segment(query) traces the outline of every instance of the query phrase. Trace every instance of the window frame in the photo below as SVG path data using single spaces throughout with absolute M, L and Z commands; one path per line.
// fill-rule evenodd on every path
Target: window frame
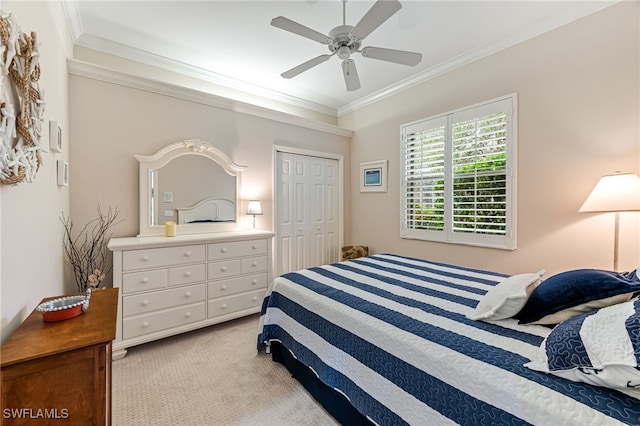
M 400 130 L 400 237 L 404 239 L 412 239 L 512 250 L 516 250 L 516 237 L 517 175 L 516 171 L 517 147 L 517 93 L 507 95 L 401 125 Z M 491 235 L 473 232 L 453 232 L 453 147 L 452 132 L 453 124 L 471 118 L 478 118 L 500 110 L 506 111 L 506 147 L 505 194 L 506 198 L 505 211 L 505 235 Z M 407 149 L 405 135 L 435 129 L 434 124 L 445 122 L 444 134 L 444 226 L 443 230 L 417 229 L 408 226 L 407 200 L 408 187 L 405 169 L 407 162 Z

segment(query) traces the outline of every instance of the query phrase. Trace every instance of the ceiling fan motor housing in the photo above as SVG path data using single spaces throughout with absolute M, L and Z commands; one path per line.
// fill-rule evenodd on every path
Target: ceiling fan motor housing
M 329 33 L 329 35 L 332 40 L 328 47 L 331 52 L 337 52 L 339 58 L 344 60 L 349 58 L 350 54 L 359 49 L 361 44 L 361 41 L 351 36 L 351 32 L 354 26 L 346 25 L 342 25 L 332 29 Z

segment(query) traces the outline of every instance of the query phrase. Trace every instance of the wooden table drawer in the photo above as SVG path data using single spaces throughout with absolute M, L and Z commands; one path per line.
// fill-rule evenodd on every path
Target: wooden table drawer
M 168 282 L 168 269 L 158 269 L 160 270 L 155 270 L 123 274 L 122 293 L 132 293 L 147 290 L 162 288 L 167 286 Z
M 240 270 L 242 274 L 247 273 L 260 272 L 267 271 L 268 264 L 267 263 L 267 256 L 261 256 L 260 257 L 256 257 L 241 259 L 241 265 Z
M 123 297 L 122 308 L 124 317 L 141 314 L 149 312 L 192 303 L 197 302 L 205 301 L 205 284 L 201 284 L 145 293 Z
M 208 299 L 222 297 L 267 287 L 268 283 L 267 273 L 260 274 L 244 276 L 217 281 L 209 282 L 208 285 Z
M 205 302 L 200 302 L 194 304 L 181 306 L 152 313 L 124 318 L 123 323 L 123 338 L 127 339 L 154 332 L 187 324 L 205 319 Z
M 126 271 L 151 268 L 190 263 L 203 262 L 205 259 L 205 245 L 192 245 L 188 246 L 183 246 L 133 250 L 123 251 L 123 270 Z
M 169 269 L 169 285 L 173 286 L 174 285 L 194 283 L 196 282 L 205 281 L 206 277 L 206 267 L 204 263 L 197 264 L 179 267 L 174 267 Z
M 207 277 L 209 280 L 214 279 L 219 279 L 236 275 L 240 274 L 241 270 L 241 264 L 240 260 L 236 259 L 237 260 L 230 260 L 218 262 L 212 262 L 208 263 L 207 269 L 208 269 Z
M 253 240 L 243 241 L 225 242 L 208 244 L 208 260 L 214 260 L 245 256 L 253 256 L 267 253 L 267 239 L 262 240 Z
M 214 299 L 208 301 L 208 317 L 210 318 L 247 309 L 260 307 L 263 301 L 267 289 L 263 289 L 252 292 Z

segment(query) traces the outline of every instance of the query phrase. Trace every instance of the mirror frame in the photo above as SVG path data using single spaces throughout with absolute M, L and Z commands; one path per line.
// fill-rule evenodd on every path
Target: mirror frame
M 217 223 L 177 224 L 177 234 L 193 234 L 230 231 L 238 228 L 242 212 L 240 200 L 241 181 L 242 173 L 246 168 L 233 162 L 223 153 L 207 142 L 199 139 L 188 139 L 166 146 L 151 156 L 141 155 L 133 155 L 139 161 L 139 210 L 140 222 L 139 237 L 164 235 L 166 228 L 162 225 L 151 225 L 152 203 L 151 191 L 152 183 L 152 171 L 160 168 L 175 158 L 187 155 L 193 155 L 207 157 L 217 164 L 228 174 L 236 177 L 235 209 L 236 215 L 234 222 Z

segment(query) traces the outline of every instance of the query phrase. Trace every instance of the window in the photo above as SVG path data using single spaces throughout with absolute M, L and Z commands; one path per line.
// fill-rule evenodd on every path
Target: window
M 402 126 L 402 222 L 401 237 L 510 249 L 515 249 L 515 213 L 514 168 L 515 148 L 514 115 L 516 95 L 506 97 Z

